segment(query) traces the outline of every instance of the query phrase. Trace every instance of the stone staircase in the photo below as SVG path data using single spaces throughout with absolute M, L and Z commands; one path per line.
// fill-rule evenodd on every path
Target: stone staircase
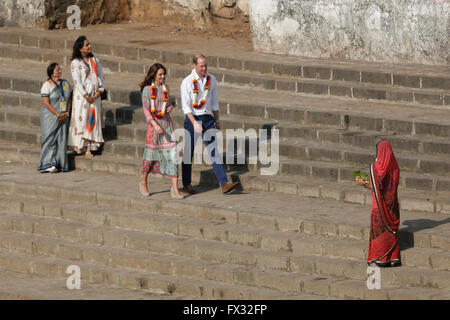
M 225 197 L 214 190 L 217 182 L 209 166 L 194 165 L 193 182 L 201 184 L 202 193 L 181 201 L 168 200 L 166 181 L 150 178 L 151 197 L 145 200 L 136 192 L 146 127 L 137 86 L 153 61 L 163 62 L 168 69 L 172 97 L 178 107 L 180 79 L 190 72 L 190 53 L 151 47 L 130 47 L 94 39 L 94 52 L 99 55 L 105 70 L 109 100 L 103 104 L 106 143 L 101 155 L 91 160 L 71 156 L 73 172 L 59 175 L 40 175 L 35 170 L 40 151 L 40 89 L 48 62 L 56 61 L 63 65 L 65 78 L 71 81 L 68 69 L 71 42 L 58 33 L 34 34 L 0 29 L 0 158 L 3 173 L 0 177 L 1 238 L 0 269 L 48 278 L 63 278 L 68 264 L 81 266 L 83 281 L 105 287 L 153 293 L 162 297 L 217 299 L 445 299 L 449 299 L 450 197 L 450 126 L 448 122 L 450 98 L 450 79 L 441 68 L 402 66 L 381 69 L 376 66 L 327 61 L 295 61 L 257 54 L 253 57 L 208 56 L 209 69 L 219 80 L 222 129 L 257 129 L 274 127 L 279 130 L 280 169 L 275 176 L 260 175 L 261 164 L 227 165 L 231 179 L 242 181 L 242 194 Z M 382 290 L 366 289 L 366 263 L 371 193 L 353 184 L 352 170 L 366 170 L 374 159 L 375 145 L 381 138 L 391 142 L 401 169 L 400 187 L 402 268 L 382 269 Z M 174 126 L 182 127 L 183 115 L 179 107 L 173 113 Z

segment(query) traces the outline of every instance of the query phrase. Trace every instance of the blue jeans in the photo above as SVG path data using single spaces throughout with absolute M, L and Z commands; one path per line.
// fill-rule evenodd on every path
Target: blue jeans
M 204 134 L 207 130 L 211 129 L 215 129 L 215 118 L 210 115 L 203 115 L 199 116 L 194 116 L 195 120 L 202 123 L 203 130 L 202 135 L 202 139 L 205 145 L 208 149 L 212 160 L 212 166 L 215 174 L 221 186 L 227 183 L 228 181 L 223 165 L 214 161 L 215 156 L 216 142 L 215 143 L 216 137 L 215 135 L 211 136 L 211 140 L 205 140 Z M 194 153 L 194 148 L 198 135 L 199 134 L 195 135 L 194 129 L 192 124 L 188 117 L 185 117 L 184 126 L 185 130 L 189 131 L 190 137 L 190 150 L 187 142 L 185 145 L 184 155 L 190 152 L 191 158 L 191 162 L 188 164 L 182 163 L 182 178 L 183 186 L 186 187 L 191 184 L 192 166 L 192 160 Z

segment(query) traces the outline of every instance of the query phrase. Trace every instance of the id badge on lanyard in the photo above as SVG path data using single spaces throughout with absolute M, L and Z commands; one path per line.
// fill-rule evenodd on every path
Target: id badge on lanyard
M 52 79 L 51 79 L 52 81 L 55 85 L 60 91 L 61 96 L 61 100 L 59 104 L 59 107 L 60 111 L 65 112 L 67 111 L 67 102 L 65 100 L 64 92 L 62 83 L 59 84 L 59 85 Z

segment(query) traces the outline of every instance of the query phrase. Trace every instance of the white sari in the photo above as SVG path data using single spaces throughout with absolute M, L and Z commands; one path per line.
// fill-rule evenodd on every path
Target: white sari
M 81 59 L 74 59 L 71 64 L 71 72 L 74 83 L 74 89 L 72 107 L 71 121 L 69 130 L 68 145 L 72 147 L 76 152 L 81 153 L 88 150 L 95 151 L 104 143 L 102 131 L 102 119 L 101 98 L 99 97 L 90 105 L 84 97 L 86 95 L 93 96 L 97 90 L 103 91 L 103 85 L 104 81 L 103 72 L 98 57 L 93 57 L 97 63 L 97 67 L 98 77 L 94 70 L 91 61 L 87 62 Z

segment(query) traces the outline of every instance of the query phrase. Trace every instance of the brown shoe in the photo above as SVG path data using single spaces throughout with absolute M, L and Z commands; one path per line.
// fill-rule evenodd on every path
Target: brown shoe
M 183 186 L 182 193 L 190 195 L 197 194 L 197 192 L 193 189 L 192 185 L 188 185 L 190 186 L 184 187 Z
M 233 191 L 240 183 L 238 182 L 227 182 L 223 187 L 222 185 L 222 190 L 223 194 L 227 194 Z

